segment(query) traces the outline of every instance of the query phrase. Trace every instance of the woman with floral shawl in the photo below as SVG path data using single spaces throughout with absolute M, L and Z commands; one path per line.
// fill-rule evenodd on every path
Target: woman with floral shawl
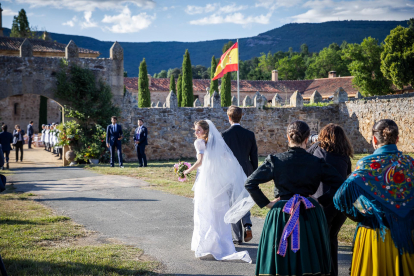
M 344 212 L 355 220 L 359 222 L 356 232 L 354 245 L 351 275 L 370 275 L 374 276 L 387 275 L 414 275 L 414 191 L 412 187 L 414 180 L 414 159 L 407 155 L 403 155 L 397 148 L 398 136 L 398 127 L 394 121 L 386 119 L 378 121 L 372 128 L 372 142 L 375 149 L 374 153 L 358 161 L 356 169 L 340 188 L 334 198 L 335 207 Z

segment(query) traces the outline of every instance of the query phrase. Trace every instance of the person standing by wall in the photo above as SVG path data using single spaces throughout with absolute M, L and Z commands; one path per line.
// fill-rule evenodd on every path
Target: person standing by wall
M 145 152 L 145 147 L 148 145 L 147 140 L 148 133 L 147 129 L 144 125 L 144 121 L 142 118 L 138 120 L 138 127 L 136 128 L 134 138 L 135 146 L 139 163 L 139 167 L 147 167 L 147 160 Z
M 23 159 L 23 146 L 25 142 L 24 141 L 24 132 L 20 127 L 20 125 L 16 125 L 15 128 L 15 130 L 13 132 L 13 144 L 15 148 L 16 152 L 16 162 L 18 162 L 18 153 L 20 149 L 20 160 L 22 163 Z
M 9 169 L 9 156 L 11 149 L 10 143 L 11 145 L 13 142 L 13 135 L 6 130 L 8 129 L 7 125 L 3 124 L 2 127 L 2 131 L 0 134 L 0 143 L 2 147 L 5 157 L 5 158 L 7 169 Z
M 231 150 L 238 161 L 247 177 L 249 177 L 258 167 L 258 151 L 255 136 L 253 132 L 242 127 L 240 124 L 242 117 L 242 109 L 236 106 L 230 106 L 227 111 L 228 118 L 231 125 L 231 127 L 222 133 L 223 138 L 227 145 Z M 252 224 L 250 217 L 250 211 L 237 223 L 232 225 L 234 243 L 238 244 L 242 243 L 244 237 L 244 242 L 249 242 L 253 237 L 251 228 Z
M 109 148 L 111 157 L 110 162 L 110 166 L 114 168 L 115 152 L 115 147 L 117 150 L 118 157 L 119 163 L 119 167 L 123 169 L 122 154 L 122 146 L 121 141 L 123 137 L 122 125 L 118 124 L 117 123 L 117 118 L 116 116 L 112 116 L 111 120 L 111 124 L 107 126 L 106 143 L 107 147 Z
M 31 149 L 32 141 L 32 137 L 34 133 L 33 130 L 33 126 L 34 122 L 32 121 L 30 121 L 27 127 L 28 143 L 28 149 Z
M 43 143 L 45 151 L 46 150 L 45 139 L 44 141 L 45 137 L 45 133 L 46 127 L 45 129 L 45 124 L 42 124 L 41 140 L 41 142 Z

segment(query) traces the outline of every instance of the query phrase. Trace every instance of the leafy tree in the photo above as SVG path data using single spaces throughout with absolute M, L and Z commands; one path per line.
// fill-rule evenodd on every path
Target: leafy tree
M 128 77 L 128 75 L 127 71 L 124 71 L 123 75 L 124 77 Z
M 182 104 L 182 76 L 183 75 L 179 74 L 177 82 L 177 93 L 178 107 L 181 107 L 182 106 L 181 102 Z
M 190 55 L 187 49 L 184 55 L 182 67 L 182 93 L 181 98 L 182 96 L 181 106 L 184 107 L 192 107 L 193 105 L 194 97 L 193 92 L 192 69 L 191 64 Z
M 18 14 L 17 16 L 14 16 L 10 36 L 13 37 L 19 37 L 28 38 L 32 37 L 32 35 L 28 20 L 26 13 L 24 9 L 21 9 Z
M 153 78 L 158 78 L 158 73 L 154 73 L 153 76 Z
M 176 68 L 172 69 L 170 68 L 167 73 L 167 76 L 168 78 L 171 77 L 172 74 L 174 77 L 175 78 L 179 78 L 177 77 L 181 74 L 181 70 L 180 68 Z
M 394 85 L 401 89 L 406 85 L 414 84 L 414 30 L 400 26 L 398 26 L 385 38 L 384 49 L 381 55 L 381 71 L 387 79 L 391 80 Z
M 291 47 L 289 47 L 289 52 L 288 50 L 289 56 L 290 57 L 294 56 L 293 55 L 293 48 Z
M 158 74 L 154 75 L 154 78 L 167 78 L 167 71 L 165 70 L 161 70 Z
M 412 18 L 407 22 L 410 29 L 414 30 L 414 18 Z
M 265 53 L 261 53 L 261 56 L 257 59 L 259 59 L 259 63 L 258 65 L 259 69 L 263 71 L 264 72 L 271 72 L 274 68 L 275 70 L 275 63 L 277 62 L 277 58 L 275 56 L 274 57 L 270 51 L 269 52 L 266 57 Z
M 304 78 L 305 77 L 306 65 L 304 60 L 302 56 L 300 55 L 294 55 L 292 58 L 286 57 L 278 61 L 277 67 L 279 72 L 279 75 L 280 79 L 287 80 L 300 80 Z
M 301 52 L 300 52 L 302 56 L 309 56 L 309 52 L 308 45 L 306 44 L 302 44 L 300 48 L 301 48 Z
M 175 81 L 174 75 L 171 75 L 170 80 L 170 91 L 174 91 L 174 92 L 177 96 Z
M 212 96 L 215 90 L 218 94 L 218 80 L 212 80 L 210 83 L 210 87 L 209 92 L 211 97 Z M 213 78 L 216 70 L 217 64 L 217 62 L 214 55 L 212 56 L 211 65 L 211 78 Z
M 344 40 L 341 45 L 341 47 L 340 45 L 341 50 L 345 50 L 348 46 L 350 44 L 346 43 L 348 42 Z
M 209 79 L 210 77 L 209 68 L 206 67 L 201 65 L 195 65 L 197 66 L 192 66 L 192 71 L 193 79 Z
M 142 62 L 140 63 L 138 81 L 138 105 L 140 108 L 151 107 L 151 101 L 149 87 L 149 83 L 147 69 L 145 58 L 144 58 Z
M 96 83 L 94 74 L 90 69 L 72 65 L 69 69 L 67 63 L 62 62 L 62 67 L 57 76 L 57 90 L 55 94 L 57 98 L 70 103 L 69 107 L 65 108 L 65 112 L 68 117 L 74 117 L 80 122 L 86 125 L 97 123 L 102 125 L 107 124 L 110 120 L 111 116 L 117 116 L 119 113 L 119 108 L 112 103 L 112 95 L 110 86 L 100 80 Z
M 343 60 L 341 56 L 342 56 L 342 52 L 340 48 L 337 43 L 332 43 L 329 47 L 324 49 L 320 51 L 318 55 L 313 55 L 309 61 L 309 65 L 306 71 L 306 79 L 324 78 L 328 78 L 328 71 L 336 71 L 337 75 L 344 76 L 349 76 L 350 74 L 347 66 L 349 62 L 348 60 Z
M 221 105 L 222 107 L 226 107 L 231 105 L 231 73 L 227 73 L 222 77 L 221 86 Z M 231 41 L 230 41 L 224 45 L 222 50 L 224 54 L 234 43 Z
M 348 44 L 343 53 L 343 59 L 347 59 L 352 62 L 348 65 L 349 70 L 354 77 L 353 80 L 353 84 L 359 87 L 361 93 L 365 96 L 381 95 L 391 93 L 391 82 L 385 78 L 380 69 L 381 65 L 381 53 L 384 47 L 378 44 L 378 40 L 369 37 L 364 39 L 361 44 Z

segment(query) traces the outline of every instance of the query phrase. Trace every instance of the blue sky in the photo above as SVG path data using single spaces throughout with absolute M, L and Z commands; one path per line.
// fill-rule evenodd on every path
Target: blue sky
M 262 0 L 212 1 L 182 0 L 120 0 L 116 1 L 110 0 L 0 0 L 3 10 L 3 27 L 11 27 L 13 16 L 23 7 L 26 11 L 31 25 L 36 26 L 38 30 L 46 30 L 50 32 L 89 36 L 100 40 L 109 41 L 139 42 L 158 41 L 198 41 L 220 39 L 248 37 L 273 29 L 292 22 L 321 22 L 339 20 L 404 20 L 414 17 L 414 0 Z

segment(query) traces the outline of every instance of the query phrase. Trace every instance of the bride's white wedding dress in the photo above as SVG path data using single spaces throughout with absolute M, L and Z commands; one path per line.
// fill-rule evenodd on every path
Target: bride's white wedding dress
M 252 199 L 244 187 L 246 176 L 242 168 L 233 154 L 212 122 L 208 120 L 209 126 L 209 130 L 208 143 L 201 139 L 197 139 L 194 144 L 197 152 L 203 154 L 202 164 L 198 170 L 197 177 L 193 188 L 194 192 L 194 230 L 192 240 L 191 248 L 195 253 L 195 257 L 202 257 L 210 254 L 217 260 L 242 260 L 251 263 L 251 259 L 247 251 L 237 252 L 232 240 L 232 232 L 230 223 L 234 223 L 240 220 L 250 209 L 254 204 Z

